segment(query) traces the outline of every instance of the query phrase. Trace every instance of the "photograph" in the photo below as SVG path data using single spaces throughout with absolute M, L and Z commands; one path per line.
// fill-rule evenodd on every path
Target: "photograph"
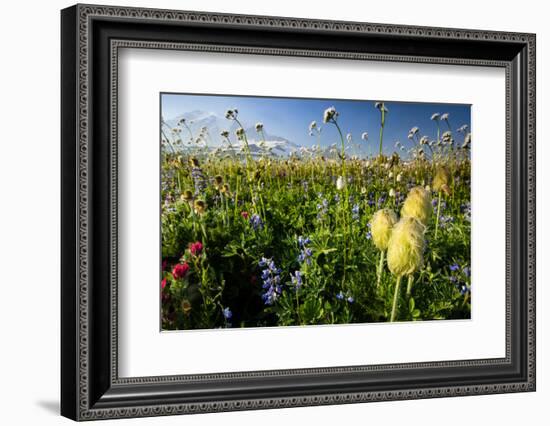
M 316 99 L 204 94 L 160 93 L 160 183 L 161 239 L 160 282 L 161 330 L 206 329 L 470 319 L 472 292 L 470 280 L 471 188 L 471 105 L 368 100 Z

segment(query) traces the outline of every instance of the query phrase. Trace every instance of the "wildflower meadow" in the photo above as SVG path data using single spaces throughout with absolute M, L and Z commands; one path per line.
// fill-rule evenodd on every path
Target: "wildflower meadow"
M 259 98 L 251 109 L 241 97 L 204 99 L 224 109 L 220 116 L 200 114 L 191 108 L 178 107 L 178 95 L 174 95 L 172 118 L 163 104 L 161 127 L 161 230 L 162 242 L 160 288 L 162 330 L 318 325 L 406 321 L 469 319 L 471 298 L 470 267 L 470 149 L 469 106 L 462 106 L 461 122 L 454 123 L 455 113 L 445 113 L 446 104 L 428 105 L 368 101 L 352 103 L 341 108 L 337 101 L 288 102 L 274 110 L 274 98 Z M 291 119 L 279 119 L 279 114 L 293 114 Z M 265 108 L 264 121 L 255 121 Z M 407 124 L 418 117 L 418 125 Z

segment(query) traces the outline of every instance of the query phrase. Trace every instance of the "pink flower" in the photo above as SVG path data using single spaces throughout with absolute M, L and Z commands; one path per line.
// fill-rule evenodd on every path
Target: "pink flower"
M 250 214 L 246 211 L 242 211 L 241 214 L 241 215 L 245 220 L 248 219 L 249 215 Z
M 191 243 L 189 247 L 190 251 L 193 256 L 197 256 L 201 254 L 203 249 L 203 244 L 199 241 L 198 241 L 194 243 Z
M 166 286 L 167 282 L 165 277 L 161 282 L 161 288 L 164 290 Z
M 184 278 L 189 270 L 189 265 L 186 263 L 181 264 L 180 262 L 173 267 L 172 274 L 175 279 L 179 279 Z

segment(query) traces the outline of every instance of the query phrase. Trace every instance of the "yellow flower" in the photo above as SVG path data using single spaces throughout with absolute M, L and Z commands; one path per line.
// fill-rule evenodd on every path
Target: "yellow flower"
M 401 217 L 411 217 L 416 219 L 426 226 L 427 226 L 429 220 L 432 212 L 431 199 L 430 193 L 422 187 L 418 186 L 411 189 L 409 192 L 401 210 Z
M 371 232 L 373 241 L 375 245 L 379 250 L 384 251 L 387 249 L 393 226 L 397 221 L 397 216 L 393 210 L 387 208 L 376 211 L 371 220 Z
M 419 270 L 423 264 L 423 254 L 425 242 L 424 238 L 425 226 L 421 224 L 418 220 L 412 217 L 403 217 L 393 228 L 388 244 L 387 259 L 387 264 L 389 269 L 394 276 L 399 277 L 412 274 Z

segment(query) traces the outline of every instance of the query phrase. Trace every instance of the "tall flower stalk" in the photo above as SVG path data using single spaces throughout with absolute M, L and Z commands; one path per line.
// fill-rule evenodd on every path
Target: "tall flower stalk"
M 438 193 L 437 212 L 435 227 L 435 238 L 437 238 L 439 227 L 439 221 L 440 217 L 441 205 L 442 193 L 448 194 L 450 193 L 449 184 L 451 177 L 449 172 L 447 168 L 440 166 L 436 171 L 432 184 L 433 189 Z
M 183 126 L 188 132 L 190 136 L 190 140 L 193 141 L 194 141 L 194 139 L 193 134 L 190 127 L 188 126 L 187 121 L 185 118 L 181 118 L 178 123 L 178 126 Z
M 436 123 L 437 129 L 437 146 L 439 146 L 440 142 L 440 131 L 441 133 L 440 123 L 441 115 L 438 113 L 433 113 L 430 119 Z
M 379 137 L 379 156 L 382 156 L 383 146 L 383 138 L 385 123 L 385 119 L 386 115 L 389 111 L 386 107 L 384 103 L 385 102 L 375 102 L 375 107 L 380 110 L 381 116 L 381 121 Z
M 327 124 L 332 123 L 336 128 L 339 134 L 341 143 L 340 160 L 341 158 L 341 176 L 338 177 L 337 182 L 337 189 L 343 191 L 342 210 L 343 233 L 344 245 L 344 250 L 343 281 L 341 282 L 345 283 L 346 277 L 348 250 L 348 237 L 347 239 L 348 229 L 347 219 L 349 198 L 347 181 L 345 149 L 346 149 L 345 139 L 340 127 L 337 122 L 337 119 L 339 115 L 334 106 L 325 109 L 323 117 L 323 122 Z
M 250 149 L 246 132 L 241 122 L 237 119 L 238 113 L 237 109 L 228 109 L 225 115 L 227 119 L 235 121 L 239 126 L 236 131 L 237 139 L 243 142 L 245 153 L 245 164 L 247 179 L 250 189 L 252 203 L 256 208 L 256 200 L 255 193 L 253 187 L 253 178 L 251 175 L 252 157 Z M 265 212 L 263 213 L 264 217 L 265 217 Z

